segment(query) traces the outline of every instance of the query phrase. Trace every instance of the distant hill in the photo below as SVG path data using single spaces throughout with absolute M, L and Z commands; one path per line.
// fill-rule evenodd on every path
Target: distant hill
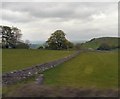
M 120 46 L 120 44 L 118 44 L 118 41 L 120 41 L 120 38 L 116 37 L 102 37 L 100 38 L 94 38 L 89 41 L 88 41 L 84 43 L 82 43 L 81 47 L 84 48 L 90 48 L 97 49 L 100 45 L 104 43 L 105 44 L 109 45 L 111 47 L 116 47 Z
M 31 44 L 29 45 L 31 49 L 37 49 L 41 46 L 45 44 L 45 41 L 31 41 Z
M 39 44 L 31 44 L 29 45 L 31 49 L 36 49 L 41 45 Z

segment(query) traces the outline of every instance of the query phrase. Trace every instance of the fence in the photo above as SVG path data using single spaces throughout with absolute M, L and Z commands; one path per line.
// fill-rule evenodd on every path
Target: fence
M 60 59 L 46 63 L 35 65 L 31 67 L 16 71 L 10 72 L 11 73 L 6 73 L 2 75 L 2 83 L 3 85 L 7 85 L 15 83 L 22 80 L 30 77 L 34 75 L 36 75 L 48 69 L 53 68 L 60 64 L 65 62 L 73 58 L 79 54 L 81 52 L 78 51 L 73 54 L 68 56 L 61 59 Z

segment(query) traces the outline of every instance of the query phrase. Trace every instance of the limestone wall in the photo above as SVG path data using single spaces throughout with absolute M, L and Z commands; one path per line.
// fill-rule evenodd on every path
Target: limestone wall
M 10 72 L 11 73 L 6 73 L 2 75 L 2 84 L 5 85 L 12 84 L 27 78 L 42 72 L 48 69 L 53 68 L 58 65 L 73 58 L 80 53 L 79 52 L 78 50 L 77 52 L 76 52 L 73 54 L 68 56 L 61 59 L 60 59 L 46 63 L 35 65 L 31 67 L 16 71 Z

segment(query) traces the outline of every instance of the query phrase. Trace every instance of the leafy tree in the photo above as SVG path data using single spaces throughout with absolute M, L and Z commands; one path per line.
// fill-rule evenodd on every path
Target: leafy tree
M 66 42 L 67 48 L 73 48 L 74 46 L 74 44 L 69 41 Z
M 68 41 L 65 37 L 65 33 L 61 30 L 56 30 L 55 32 L 51 34 L 50 38 L 48 38 L 48 40 L 46 42 L 47 46 L 46 46 L 48 49 L 59 50 L 71 48 L 73 46 L 71 42 Z
M 2 38 L 2 44 L 3 48 L 11 48 L 9 47 L 14 48 L 15 48 L 16 45 L 18 41 L 19 41 L 22 34 L 21 35 L 21 30 L 16 27 L 2 26 L 0 26 L 0 35 L 3 35 L 1 36 Z

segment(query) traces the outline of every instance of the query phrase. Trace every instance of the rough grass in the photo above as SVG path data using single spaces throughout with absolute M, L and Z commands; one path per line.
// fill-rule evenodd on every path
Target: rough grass
M 72 60 L 60 65 L 54 69 L 49 70 L 44 73 L 45 77 L 45 81 L 43 82 L 47 85 L 68 86 L 78 87 L 89 88 L 93 87 L 92 88 L 96 87 L 94 88 L 117 88 L 118 86 L 118 55 L 117 51 L 109 52 L 90 52 L 82 53 L 77 57 L 73 59 Z
M 97 49 L 100 45 L 104 43 L 109 45 L 111 47 L 116 47 L 120 44 L 117 43 L 120 41 L 120 38 L 114 37 L 103 37 L 101 38 L 97 38 L 91 41 L 89 41 L 85 43 L 80 47 L 83 48 L 90 48 Z
M 75 51 L 63 51 L 47 50 L 38 50 L 22 49 L 6 49 L 2 50 L 2 72 L 7 72 L 15 70 L 22 69 L 26 67 L 31 66 L 33 65 L 42 63 L 47 62 L 61 58 L 73 53 Z
M 36 86 L 35 81 L 36 77 L 32 77 L 29 79 L 25 79 L 27 80 L 18 83 L 14 85 L 3 87 L 3 96 L 10 96 L 10 97 L 14 96 L 18 97 L 31 96 L 29 97 L 38 96 L 49 96 L 47 97 L 56 96 L 68 96 L 66 97 L 75 96 L 111 96 L 109 95 L 114 96 L 116 92 L 117 94 L 118 80 L 118 55 L 117 51 L 110 51 L 106 52 L 85 52 L 80 54 L 80 55 L 73 59 L 58 66 L 53 69 L 48 70 L 44 72 L 44 82 L 43 86 L 37 85 Z

